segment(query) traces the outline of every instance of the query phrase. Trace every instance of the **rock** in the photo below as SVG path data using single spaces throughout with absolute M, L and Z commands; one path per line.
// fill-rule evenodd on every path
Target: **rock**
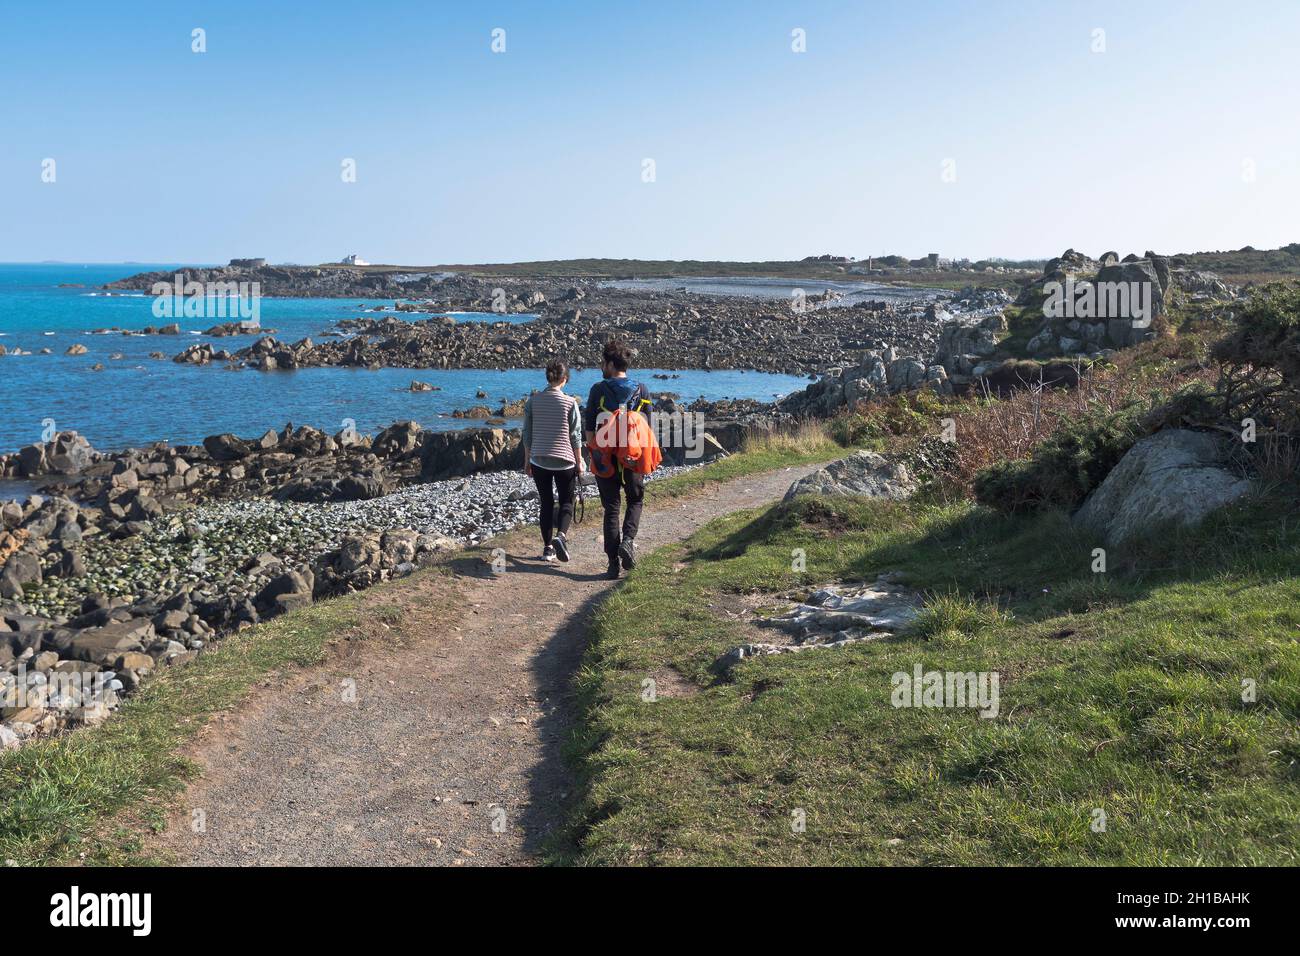
M 413 562 L 416 556 L 418 536 L 417 531 L 406 529 L 395 529 L 385 532 L 382 536 L 380 546 L 388 563 L 395 565 L 405 562 Z
M 88 350 L 86 346 L 80 343 L 74 343 L 65 350 L 65 355 L 76 356 L 87 354 Z
M 372 443 L 375 453 L 383 457 L 403 457 L 414 454 L 420 446 L 423 431 L 419 425 L 411 420 L 392 424 L 376 435 Z
M 1026 345 L 1026 350 L 1031 354 L 1038 354 L 1051 349 L 1055 346 L 1056 341 L 1056 337 L 1051 329 L 1047 328 L 1042 330 L 1032 337 Z
M 916 490 L 917 484 L 903 464 L 891 461 L 873 452 L 860 451 L 852 456 L 831 463 L 792 484 L 784 499 L 789 501 L 802 494 L 863 496 L 896 500 L 907 498 Z
M 19 473 L 25 477 L 35 477 L 50 474 L 76 475 L 95 461 L 97 454 L 89 443 L 74 430 L 56 433 L 50 441 L 27 446 L 18 451 Z
M 764 620 L 764 626 L 778 628 L 792 634 L 799 643 L 826 643 L 877 632 L 897 633 L 911 624 L 918 615 L 921 601 L 917 592 L 888 583 L 883 577 L 873 585 L 849 590 L 834 587 L 819 589 L 789 612 Z
M 851 590 L 837 586 L 821 588 L 786 613 L 757 621 L 757 626 L 783 630 L 790 635 L 790 643 L 750 643 L 732 649 L 717 662 L 719 669 L 726 671 L 747 657 L 796 652 L 816 648 L 829 649 L 843 647 L 863 640 L 877 640 L 905 631 L 918 616 L 922 602 L 920 593 L 898 586 L 896 573 L 885 573 L 872 585 Z
M 6 725 L 0 723 L 0 751 L 17 750 L 21 745 L 21 740 L 17 734 Z
M 522 447 L 517 433 L 496 429 L 465 429 L 467 430 L 425 433 L 421 451 L 421 475 L 425 482 L 470 475 L 482 470 L 522 467 Z
M 1215 434 L 1170 428 L 1138 441 L 1085 501 L 1072 520 L 1102 537 L 1112 546 L 1143 535 L 1168 522 L 1188 526 L 1197 524 L 1213 511 L 1247 495 L 1253 482 L 1226 466 L 1232 449 L 1227 440 Z
M 31 532 L 24 528 L 16 528 L 11 531 L 0 531 L 0 570 L 2 570 L 10 558 L 26 545 L 31 537 Z
M 36 555 L 26 551 L 20 551 L 10 556 L 0 576 L 0 593 L 7 597 L 21 597 L 23 586 L 29 584 L 39 584 L 43 579 L 40 559 Z
M 94 702 L 78 709 L 75 715 L 77 720 L 81 723 L 88 726 L 95 726 L 104 722 L 109 718 L 111 711 L 107 703 L 103 701 L 94 701 Z
M 247 457 L 251 452 L 251 444 L 229 433 L 209 436 L 203 440 L 204 447 L 215 461 L 223 462 L 239 460 Z
M 1165 297 L 1169 284 L 1169 271 L 1166 261 L 1158 258 L 1156 262 L 1145 260 L 1127 261 L 1101 268 L 1097 275 L 1095 284 L 1122 284 L 1138 290 L 1149 289 L 1150 301 L 1150 314 L 1140 321 L 1133 315 L 1106 315 L 1108 332 L 1113 344 L 1120 347 L 1131 345 L 1149 338 L 1155 334 L 1151 322 L 1163 313 Z M 1129 311 L 1135 313 L 1140 302 L 1130 300 Z
M 131 670 L 138 673 L 151 671 L 155 665 L 154 658 L 148 654 L 136 651 L 121 654 L 112 662 L 112 666 L 115 671 Z
M 49 471 L 60 474 L 70 475 L 79 473 L 94 461 L 96 454 L 87 440 L 74 431 L 64 431 L 56 434 L 51 442 L 47 443 L 45 457 Z
M 374 535 L 359 535 L 346 537 L 340 545 L 336 565 L 339 571 L 348 574 L 364 567 L 378 564 L 381 551 L 379 536 Z
M 287 571 L 273 579 L 257 594 L 257 605 L 266 613 L 277 613 L 292 610 L 309 605 L 312 601 L 313 585 L 310 572 Z
M 998 326 L 1005 326 L 1005 318 L 999 313 L 995 318 L 999 320 L 994 327 L 973 326 L 963 322 L 949 322 L 942 327 L 933 360 L 934 364 L 940 364 L 951 370 L 956 370 L 953 362 L 958 356 L 973 355 L 983 357 L 993 354 L 997 349 L 998 341 L 997 336 Z
M 148 619 L 138 618 L 130 620 L 110 623 L 100 627 L 90 628 L 76 633 L 61 646 L 55 646 L 62 657 L 86 661 L 99 664 L 110 664 L 125 652 L 142 650 L 145 642 L 154 637 L 154 628 Z

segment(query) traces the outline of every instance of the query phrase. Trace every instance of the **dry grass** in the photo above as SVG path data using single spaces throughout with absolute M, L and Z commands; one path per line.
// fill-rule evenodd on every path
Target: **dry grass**
M 801 423 L 792 429 L 750 434 L 744 443 L 743 452 L 747 454 L 763 452 L 772 453 L 815 454 L 827 448 L 832 444 L 827 423 L 820 421 L 807 421 Z
M 949 481 L 963 497 L 969 493 L 976 473 L 996 463 L 1027 458 L 1035 447 L 1056 432 L 1063 421 L 1088 415 L 1107 414 L 1136 406 L 1154 409 L 1176 390 L 1198 380 L 1213 381 L 1213 371 L 1188 344 L 1164 338 L 1118 355 L 1114 364 L 1095 364 L 1081 371 L 1078 384 L 1072 388 L 1046 387 L 1040 382 L 1000 400 L 986 394 L 962 404 L 953 416 L 956 436 L 956 457 Z

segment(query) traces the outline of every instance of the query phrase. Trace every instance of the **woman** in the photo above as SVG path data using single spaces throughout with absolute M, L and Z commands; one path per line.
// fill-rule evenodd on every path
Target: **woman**
M 566 536 L 573 517 L 574 487 L 582 466 L 582 443 L 581 418 L 577 400 L 562 391 L 569 378 L 566 364 L 558 359 L 549 363 L 546 369 L 547 389 L 532 394 L 525 406 L 522 439 L 525 461 L 524 472 L 533 477 L 538 490 L 544 561 L 569 560 Z M 557 495 L 560 505 L 557 529 L 555 510 Z

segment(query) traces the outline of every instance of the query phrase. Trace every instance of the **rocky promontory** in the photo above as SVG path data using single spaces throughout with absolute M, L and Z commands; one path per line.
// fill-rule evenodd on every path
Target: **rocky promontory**
M 226 362 L 267 371 L 318 366 L 433 368 L 535 368 L 560 355 L 574 367 L 596 365 L 604 340 L 617 335 L 637 350 L 639 366 L 681 369 L 743 369 L 811 375 L 850 360 L 859 350 L 891 346 L 912 349 L 929 347 L 938 328 L 928 306 L 939 294 L 900 289 L 895 296 L 882 288 L 880 299 L 844 305 L 840 294 L 811 287 L 798 298 L 785 299 L 610 287 L 601 281 L 500 277 L 489 279 L 429 272 L 370 271 L 328 268 L 231 266 L 214 269 L 188 269 L 175 273 L 145 273 L 111 284 L 107 288 L 148 290 L 158 281 L 173 286 L 177 274 L 183 282 L 222 283 L 257 282 L 262 296 L 351 297 L 393 301 L 391 306 L 373 306 L 371 311 L 391 312 L 385 316 L 364 315 L 343 321 L 314 340 L 281 341 L 269 335 L 236 352 L 202 341 L 189 346 L 174 359 L 187 365 Z M 499 321 L 461 321 L 447 312 L 468 312 L 503 316 Z M 504 321 L 506 315 L 535 314 L 532 322 Z

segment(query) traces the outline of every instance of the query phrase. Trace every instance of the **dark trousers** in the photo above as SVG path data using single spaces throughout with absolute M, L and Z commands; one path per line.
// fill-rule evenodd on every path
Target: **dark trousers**
M 567 534 L 573 517 L 574 509 L 574 485 L 577 474 L 576 467 L 564 470 L 552 470 L 533 465 L 532 472 L 539 496 L 541 532 L 544 546 L 551 545 L 553 528 L 562 534 Z M 557 497 L 559 502 L 558 530 L 556 526 L 555 514 Z
M 614 475 L 604 478 L 597 476 L 596 481 L 603 508 L 603 531 L 606 553 L 612 560 L 616 558 L 621 538 L 634 539 L 637 533 L 642 510 L 644 491 L 644 476 L 628 470 L 616 470 Z M 620 492 L 626 497 L 627 505 L 620 529 Z

